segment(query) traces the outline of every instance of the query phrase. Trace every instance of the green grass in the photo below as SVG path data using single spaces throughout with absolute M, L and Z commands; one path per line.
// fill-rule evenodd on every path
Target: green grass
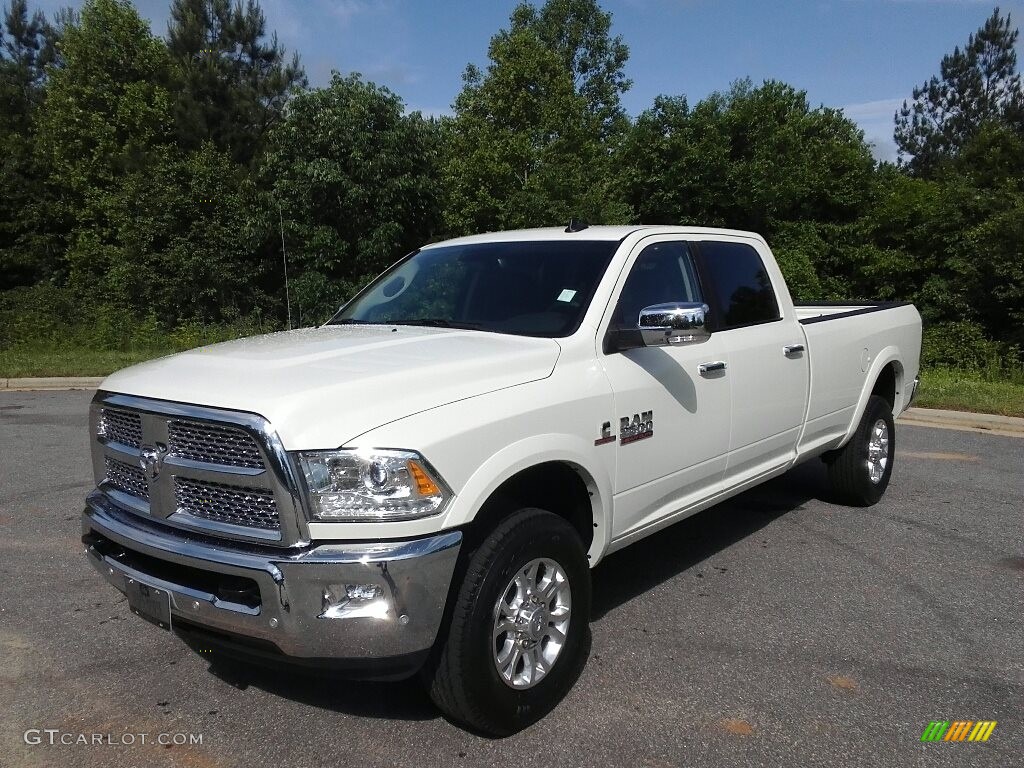
M 950 369 L 937 368 L 922 371 L 920 389 L 915 403 L 916 407 L 956 410 L 1024 417 L 1024 372 L 1016 371 L 998 378 L 990 374 Z
M 992 369 L 982 372 L 937 368 L 923 371 L 916 406 L 1024 417 L 1024 369 L 998 375 Z M 109 351 L 84 348 L 58 349 L 43 347 L 17 347 L 0 350 L 0 378 L 59 376 L 102 376 L 132 364 L 178 351 L 174 346 L 126 351 Z
M 84 348 L 56 349 L 41 347 L 16 347 L 0 351 L 0 378 L 67 376 L 104 376 L 116 370 L 177 351 L 173 348 L 145 349 L 122 351 L 97 350 Z

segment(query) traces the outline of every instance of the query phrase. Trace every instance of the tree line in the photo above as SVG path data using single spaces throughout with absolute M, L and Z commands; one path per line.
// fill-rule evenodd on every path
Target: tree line
M 166 36 L 155 36 L 129 0 L 92 0 L 49 19 L 22 0 L 9 0 L 0 35 L 0 343 L 72 343 L 114 348 L 201 324 L 264 331 L 292 323 L 320 323 L 357 287 L 408 250 L 443 237 L 489 230 L 563 224 L 575 215 L 594 223 L 682 223 L 756 230 L 770 239 L 796 298 L 914 300 L 927 322 L 927 362 L 975 366 L 997 356 L 1018 365 L 1024 338 L 1024 95 L 1014 50 L 1018 32 L 998 7 L 970 39 L 942 59 L 938 72 L 914 91 L 893 118 L 899 163 L 876 162 L 861 130 L 839 110 L 809 104 L 806 93 L 784 82 L 742 80 L 693 104 L 683 95 L 660 96 L 635 119 L 621 105 L 629 50 L 596 0 L 548 0 L 541 5 L 522 3 L 490 41 L 486 65 L 468 64 L 452 115 L 435 120 L 407 110 L 400 96 L 355 74 L 335 74 L 325 87 L 310 88 L 298 55 L 289 55 L 270 32 L 257 0 L 172 0 Z

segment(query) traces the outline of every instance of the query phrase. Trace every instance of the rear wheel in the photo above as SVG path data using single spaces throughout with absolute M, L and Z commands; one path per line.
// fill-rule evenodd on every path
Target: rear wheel
M 542 717 L 558 703 L 575 682 L 585 660 L 591 592 L 589 567 L 579 535 L 563 518 L 539 509 L 522 509 L 503 520 L 470 557 L 465 576 L 454 605 L 450 630 L 433 663 L 425 670 L 431 698 L 451 719 L 491 735 L 502 736 L 517 732 Z
M 878 502 L 887 488 L 892 472 L 895 454 L 895 430 L 893 417 L 888 402 L 881 397 L 873 395 L 869 400 L 863 416 L 852 438 L 844 447 L 826 457 L 830 481 L 840 501 L 855 506 L 869 506 Z

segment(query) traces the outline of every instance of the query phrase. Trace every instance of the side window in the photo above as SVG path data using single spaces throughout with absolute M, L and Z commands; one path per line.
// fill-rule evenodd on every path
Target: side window
M 780 315 L 774 291 L 761 258 L 753 247 L 740 243 L 708 241 L 700 243 L 701 259 L 715 299 L 711 315 L 718 330 L 779 320 Z
M 651 245 L 644 249 L 637 258 L 621 291 L 612 320 L 611 327 L 619 329 L 636 329 L 640 311 L 647 306 L 672 302 L 703 302 L 702 294 L 688 246 L 685 242 L 664 242 Z

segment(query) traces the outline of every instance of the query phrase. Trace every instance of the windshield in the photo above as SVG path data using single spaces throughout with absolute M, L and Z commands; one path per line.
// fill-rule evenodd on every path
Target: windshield
M 446 246 L 424 249 L 397 264 L 364 289 L 333 318 L 329 324 L 364 323 L 465 328 L 525 336 L 562 337 L 572 334 L 578 327 L 618 243 L 613 241 L 533 241 L 488 243 Z

